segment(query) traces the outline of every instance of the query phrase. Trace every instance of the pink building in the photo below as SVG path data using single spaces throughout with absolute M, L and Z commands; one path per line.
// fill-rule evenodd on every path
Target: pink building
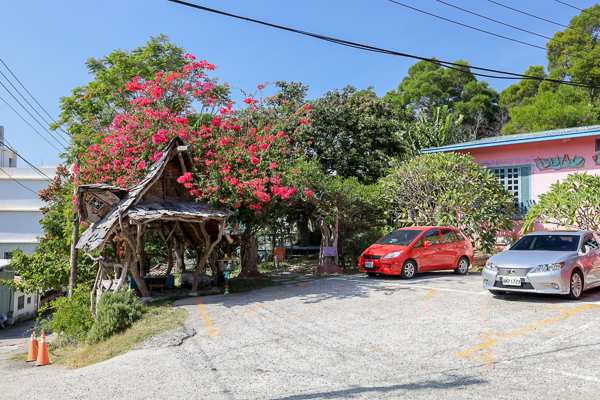
M 507 189 L 514 193 L 517 207 L 520 215 L 526 214 L 529 206 L 538 200 L 538 196 L 549 191 L 551 184 L 564 179 L 568 175 L 574 172 L 584 172 L 600 174 L 600 125 L 494 137 L 475 141 L 422 150 L 422 153 L 447 152 L 452 151 L 471 155 L 477 163 L 490 169 Z

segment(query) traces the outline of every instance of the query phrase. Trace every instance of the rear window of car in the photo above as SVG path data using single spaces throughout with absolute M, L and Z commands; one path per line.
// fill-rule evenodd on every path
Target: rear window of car
M 452 231 L 453 230 L 447 229 L 443 229 L 441 230 L 442 242 L 445 243 L 455 242 L 456 240 Z
M 385 236 L 376 242 L 378 244 L 394 245 L 403 246 L 408 246 L 418 235 L 422 233 L 422 230 L 396 230 Z
M 510 249 L 511 250 L 556 251 L 577 251 L 578 247 L 579 237 L 578 235 L 550 234 L 548 235 L 539 235 L 525 236 L 513 245 Z
M 467 240 L 465 238 L 460 232 L 454 231 L 455 236 L 456 234 L 457 241 L 463 241 Z

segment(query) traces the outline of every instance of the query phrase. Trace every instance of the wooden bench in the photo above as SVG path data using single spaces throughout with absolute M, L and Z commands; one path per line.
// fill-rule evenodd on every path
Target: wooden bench
M 164 294 L 164 292 L 163 290 L 165 286 L 164 284 L 149 284 L 149 294 L 151 294 L 153 288 L 158 289 L 160 288 L 161 292 L 161 294 Z

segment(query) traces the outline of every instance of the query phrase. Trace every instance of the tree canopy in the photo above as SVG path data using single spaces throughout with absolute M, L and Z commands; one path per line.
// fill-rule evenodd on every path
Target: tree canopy
M 455 113 L 463 116 L 465 124 L 471 126 L 473 139 L 490 134 L 485 131 L 496 119 L 496 114 L 499 110 L 498 101 L 498 93 L 484 81 L 480 81 L 471 73 L 468 62 L 460 60 L 455 63 L 464 66 L 457 69 L 445 68 L 438 64 L 424 61 L 420 61 L 409 68 L 407 76 L 403 78 L 397 89 L 388 92 L 384 98 L 388 100 L 397 107 L 407 111 L 411 117 L 416 118 L 422 114 L 432 115 L 437 108 L 446 107 L 447 113 Z
M 395 166 L 383 180 L 387 197 L 390 203 L 388 208 L 396 211 L 398 219 L 410 225 L 437 225 L 458 227 L 470 238 L 479 242 L 483 248 L 490 249 L 500 231 L 512 229 L 513 224 L 510 218 L 514 213 L 512 205 L 514 198 L 498 181 L 494 174 L 474 162 L 472 156 L 453 153 L 433 153 L 426 154 Z

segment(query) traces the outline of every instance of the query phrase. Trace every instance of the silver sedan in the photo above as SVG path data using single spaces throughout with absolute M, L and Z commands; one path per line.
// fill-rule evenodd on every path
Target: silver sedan
M 581 296 L 583 291 L 600 285 L 600 239 L 595 232 L 585 231 L 555 231 L 551 232 L 536 232 L 528 234 L 522 238 L 507 250 L 492 256 L 487 262 L 482 273 L 483 287 L 494 294 L 503 294 L 507 292 L 529 292 L 566 295 L 571 299 L 578 300 Z

